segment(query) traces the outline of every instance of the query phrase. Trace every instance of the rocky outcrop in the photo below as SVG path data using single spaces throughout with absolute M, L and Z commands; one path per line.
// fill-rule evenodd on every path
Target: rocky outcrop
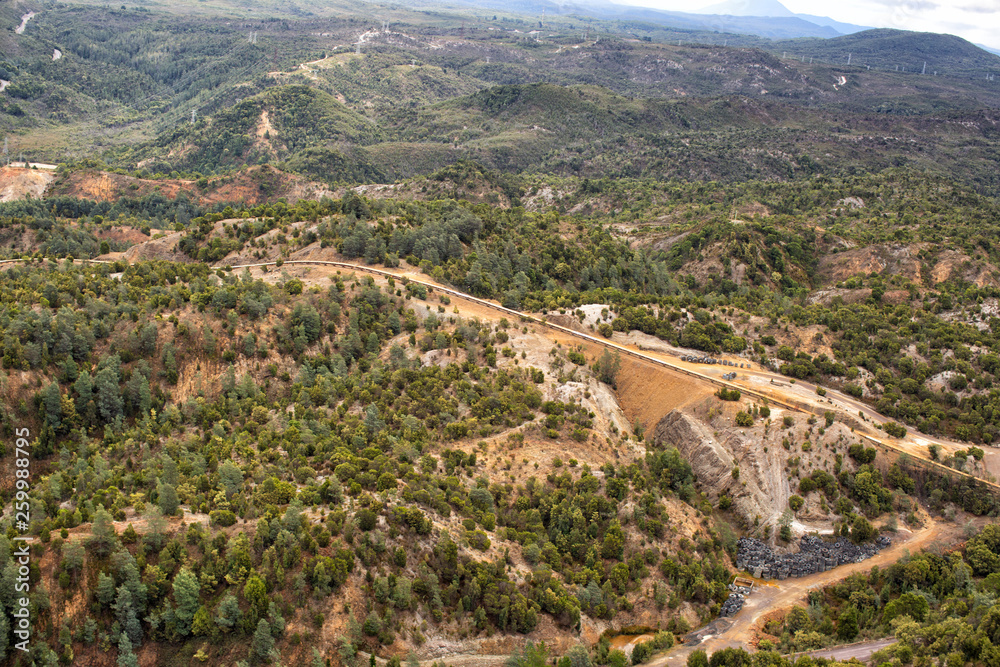
M 777 522 L 786 506 L 790 492 L 786 477 L 782 473 L 783 467 L 775 452 L 764 453 L 758 443 L 749 441 L 754 436 L 751 430 L 746 437 L 741 433 L 725 432 L 716 437 L 716 432 L 699 420 L 675 409 L 662 418 L 654 430 L 653 442 L 658 445 L 676 447 L 685 459 L 690 462 L 700 487 L 713 498 L 727 494 L 733 501 L 733 509 L 751 525 L 758 520 L 762 524 Z M 738 477 L 733 476 L 734 467 L 739 467 Z

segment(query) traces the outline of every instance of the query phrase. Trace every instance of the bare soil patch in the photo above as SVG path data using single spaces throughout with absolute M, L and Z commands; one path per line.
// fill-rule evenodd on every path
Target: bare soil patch
M 8 167 L 0 167 L 0 202 L 12 201 L 24 198 L 29 195 L 34 198 L 41 198 L 50 184 L 56 179 L 55 174 L 50 171 Z

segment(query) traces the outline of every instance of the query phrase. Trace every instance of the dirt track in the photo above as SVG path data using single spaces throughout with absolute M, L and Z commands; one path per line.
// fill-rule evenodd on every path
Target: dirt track
M 835 660 L 839 662 L 845 662 L 852 659 L 857 659 L 861 661 L 867 661 L 873 653 L 891 645 L 896 642 L 895 638 L 887 638 L 874 641 L 842 646 L 808 653 L 808 655 L 814 658 L 827 658 Z
M 748 647 L 760 621 L 765 614 L 792 607 L 803 602 L 810 590 L 825 587 L 858 572 L 868 572 L 875 565 L 882 567 L 896 562 L 907 553 L 915 552 L 933 545 L 950 543 L 960 537 L 960 527 L 954 524 L 943 525 L 925 515 L 923 527 L 909 534 L 901 529 L 891 546 L 875 556 L 860 563 L 841 566 L 829 571 L 800 578 L 765 582 L 749 596 L 743 609 L 735 617 L 716 620 L 688 636 L 687 643 L 655 658 L 648 663 L 651 667 L 672 667 L 685 664 L 689 654 L 698 649 L 711 653 L 729 647 Z
M 590 357 L 610 348 L 624 352 L 622 382 L 627 385 L 623 394 L 637 394 L 628 416 L 646 423 L 657 413 L 661 415 L 678 406 L 710 394 L 717 384 L 747 388 L 744 383 L 734 385 L 716 379 L 730 367 L 689 364 L 667 354 L 654 352 L 605 340 L 544 321 L 537 316 L 523 314 L 434 283 L 422 275 L 408 274 L 406 278 L 435 288 L 450 295 L 463 316 L 477 316 L 493 320 L 502 312 L 514 322 L 527 323 L 554 341 L 583 347 Z M 649 664 L 658 667 L 680 666 L 695 649 L 703 649 L 710 653 L 728 647 L 747 647 L 753 638 L 756 627 L 763 615 L 799 604 L 811 589 L 830 585 L 856 572 L 868 572 L 874 565 L 884 566 L 895 562 L 906 553 L 918 551 L 934 544 L 950 544 L 960 535 L 960 528 L 953 524 L 941 525 L 926 516 L 924 527 L 912 533 L 902 529 L 892 546 L 870 559 L 806 577 L 778 582 L 764 582 L 735 617 L 716 620 L 690 636 L 687 643 L 653 659 Z M 320 272 L 355 271 L 404 278 L 402 274 L 341 262 L 308 261 L 286 261 L 289 270 L 294 264 L 323 266 Z M 447 662 L 462 667 L 488 667 L 504 662 L 505 655 L 450 655 Z M 786 398 L 795 406 L 803 403 L 802 387 Z M 773 375 L 767 371 L 740 370 L 740 377 L 746 380 L 747 374 Z M 231 267 L 260 269 L 274 262 Z M 883 442 L 884 446 L 900 451 L 899 444 Z M 775 390 L 776 397 L 785 395 Z M 794 409 L 815 411 L 800 407 Z

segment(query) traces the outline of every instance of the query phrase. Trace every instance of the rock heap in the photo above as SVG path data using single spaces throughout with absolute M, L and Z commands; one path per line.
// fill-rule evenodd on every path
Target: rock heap
M 881 536 L 871 543 L 857 545 L 843 538 L 839 538 L 834 541 L 826 541 L 816 536 L 808 535 L 801 538 L 800 552 L 792 554 L 782 554 L 774 552 L 770 546 L 754 538 L 741 538 L 738 543 L 736 565 L 738 569 L 751 573 L 755 578 L 774 579 L 784 579 L 792 577 L 799 577 L 829 570 L 841 564 L 856 563 L 871 557 L 891 543 L 887 537 Z

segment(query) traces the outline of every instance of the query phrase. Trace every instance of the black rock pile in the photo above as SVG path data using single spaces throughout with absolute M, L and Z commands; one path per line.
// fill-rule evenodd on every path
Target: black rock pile
M 838 538 L 834 541 L 827 541 L 815 536 L 807 535 L 801 539 L 800 552 L 792 554 L 777 554 L 766 544 L 754 538 L 741 538 L 738 543 L 736 564 L 739 569 L 751 573 L 754 577 L 768 579 L 782 579 L 805 576 L 813 573 L 826 571 L 841 564 L 856 563 L 871 557 L 891 543 L 887 537 L 881 536 L 871 543 L 857 545 L 843 538 Z

